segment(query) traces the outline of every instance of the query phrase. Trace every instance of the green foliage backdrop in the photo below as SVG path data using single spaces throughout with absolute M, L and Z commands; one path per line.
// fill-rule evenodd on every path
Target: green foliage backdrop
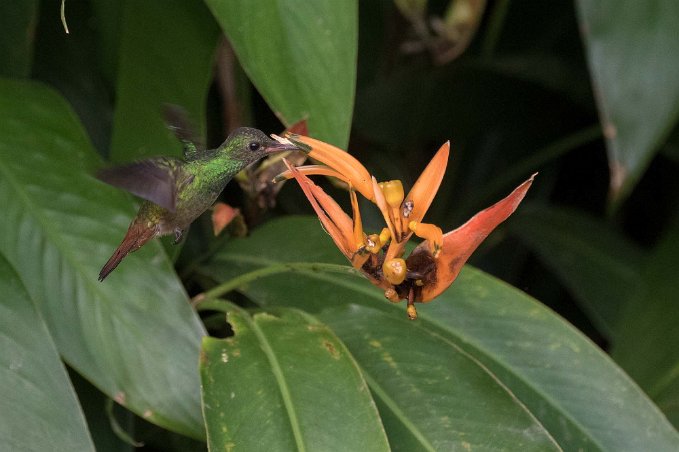
M 675 0 L 542 2 L 537 0 L 306 1 L 66 1 L 65 16 L 71 34 L 64 33 L 57 2 L 0 2 L 0 363 L 0 449 L 5 450 L 257 450 L 676 450 L 679 443 L 678 300 L 679 236 L 678 48 L 675 32 L 679 9 Z M 161 112 L 167 102 L 185 107 L 202 141 L 213 148 L 235 127 L 246 124 L 274 134 L 305 118 L 311 135 L 349 150 L 380 180 L 399 179 L 409 188 L 440 144 L 451 139 L 451 160 L 440 190 L 425 220 L 450 231 L 536 171 L 540 173 L 520 209 L 488 238 L 446 293 L 419 308 L 418 321 L 407 320 L 404 305 L 387 302 L 380 291 L 354 273 L 320 226 L 296 184 L 286 183 L 272 206 L 258 205 L 245 175 L 229 185 L 220 199 L 243 210 L 250 234 L 237 238 L 233 228 L 214 238 L 208 214 L 196 221 L 182 247 L 158 239 L 129 257 L 103 284 L 96 275 L 123 235 L 139 201 L 98 181 L 92 174 L 100 167 L 154 155 L 180 155 L 180 146 L 163 123 Z M 348 192 L 321 179 L 317 181 L 348 210 Z M 365 230 L 381 230 L 380 213 L 363 207 Z M 219 285 L 225 295 L 199 304 L 192 298 Z

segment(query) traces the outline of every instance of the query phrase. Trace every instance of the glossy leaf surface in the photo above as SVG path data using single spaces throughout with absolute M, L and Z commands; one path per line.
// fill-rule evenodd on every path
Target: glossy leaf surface
M 101 164 L 73 113 L 59 96 L 39 83 L 1 81 L 0 86 L 0 199 L 4 214 L 0 223 L 0 250 L 15 268 L 43 316 L 62 356 L 69 364 L 109 396 L 151 422 L 197 437 L 203 434 L 199 395 L 198 354 L 203 327 L 189 306 L 185 292 L 158 242 L 151 242 L 138 252 L 128 257 L 104 283 L 97 282 L 97 273 L 122 238 L 135 211 L 128 196 L 94 179 L 92 173 Z
M 577 4 L 583 38 L 607 146 L 611 176 L 611 192 L 615 199 L 624 199 L 645 171 L 653 156 L 676 123 L 679 113 L 679 79 L 675 76 L 679 70 L 679 60 L 675 57 L 679 50 L 679 41 L 676 37 L 676 25 L 679 18 L 679 3 L 674 0 L 654 0 L 642 2 L 631 0 L 577 0 Z
M 259 280 L 241 288 L 259 303 L 266 306 L 283 305 L 298 307 L 319 315 L 348 346 L 364 369 L 371 365 L 360 358 L 372 347 L 371 340 L 377 334 L 383 342 L 399 340 L 404 365 L 424 352 L 418 347 L 428 337 L 462 350 L 472 358 L 466 363 L 485 367 L 490 375 L 518 399 L 563 449 L 633 450 L 638 449 L 668 450 L 679 440 L 679 435 L 644 394 L 608 357 L 577 331 L 547 309 L 524 294 L 474 269 L 466 267 L 451 288 L 437 299 L 419 308 L 417 322 L 404 322 L 396 339 L 388 326 L 391 321 L 405 318 L 405 307 L 386 302 L 381 293 L 367 282 L 355 277 L 305 270 Z M 314 218 L 290 218 L 267 224 L 246 240 L 233 242 L 216 256 L 212 269 L 213 276 L 225 279 L 250 269 L 286 261 L 336 261 L 340 256 Z M 409 444 L 437 444 L 435 438 L 445 436 L 445 426 L 433 408 L 425 419 L 409 414 L 384 422 L 390 439 L 410 436 Z M 380 311 L 389 318 L 369 323 L 371 339 L 361 340 L 353 334 L 343 335 L 341 326 L 351 319 L 351 303 Z M 433 377 L 419 385 L 420 399 L 451 393 L 444 380 Z M 389 427 L 405 421 L 419 426 L 424 440 L 413 434 L 406 435 Z M 374 373 L 371 388 L 387 386 L 394 373 Z M 456 409 L 467 405 L 469 412 L 477 412 L 479 401 L 477 397 L 456 399 Z M 450 356 L 433 353 L 429 357 L 428 366 L 451 365 Z M 492 416 L 501 399 L 491 398 L 484 401 L 488 416 Z M 467 429 L 467 438 L 486 437 L 482 426 Z M 509 437 L 493 437 L 494 444 L 505 444 Z M 451 377 L 461 378 L 471 371 L 457 370 Z M 418 375 L 409 369 L 404 381 L 416 379 Z M 395 390 L 387 394 L 394 400 L 399 394 Z M 380 406 L 383 417 L 392 416 Z M 535 444 L 543 444 L 537 435 Z M 421 403 L 414 397 L 411 404 Z M 401 340 L 411 336 L 417 339 Z
M 228 320 L 234 330 L 235 336 L 223 340 L 211 338 L 204 338 L 201 365 L 203 388 L 203 404 L 210 450 L 224 450 L 232 447 L 245 450 L 390 450 L 378 413 L 367 386 L 352 356 L 330 329 L 307 314 L 294 310 L 281 310 L 274 313 L 258 313 L 252 317 L 243 311 L 235 310 L 228 313 Z
M 508 449 L 546 451 L 559 449 L 547 430 L 497 378 L 472 356 L 452 341 L 424 325 L 415 324 L 403 315 L 395 315 L 364 306 L 350 305 L 341 308 L 324 310 L 320 315 L 345 342 L 360 364 L 378 403 L 394 450 Z
M 311 135 L 341 147 L 348 143 L 354 100 L 358 38 L 358 6 L 356 0 L 318 0 L 311 2 L 300 0 L 270 0 L 255 2 L 245 2 L 237 0 L 205 0 L 227 36 L 248 76 L 281 121 L 287 126 L 306 117 Z
M 607 227 L 604 222 L 571 210 L 533 206 L 533 208 L 523 208 L 513 219 L 511 225 L 512 231 L 550 267 L 578 301 L 583 310 L 588 313 L 597 326 L 610 340 L 618 334 L 619 319 L 629 297 L 641 283 L 640 267 L 645 256 L 641 250 L 622 235 Z
M 675 426 L 679 426 L 679 357 L 679 337 L 676 333 L 679 322 L 679 305 L 676 300 L 679 289 L 679 280 L 676 275 L 679 264 L 679 226 L 675 225 L 663 239 L 649 261 L 644 271 L 643 284 L 636 292 L 635 302 L 629 304 L 628 308 L 622 316 L 621 326 L 625 328 L 626 334 L 615 345 L 612 352 L 613 358 L 646 390 Z
M 0 450 L 64 450 L 95 451 L 75 393 L 50 335 L 20 279 L 11 266 L 0 253 L 0 336 L 0 396 L 3 408 L 0 412 Z
M 162 108 L 165 103 L 176 104 L 186 109 L 200 134 L 204 133 L 205 104 L 209 85 L 212 78 L 214 54 L 218 38 L 218 29 L 207 9 L 199 2 L 168 2 L 160 0 L 151 0 L 139 2 L 124 2 L 117 80 L 117 96 L 110 155 L 111 161 L 120 162 L 156 155 L 181 155 L 181 146 L 164 124 L 162 117 Z

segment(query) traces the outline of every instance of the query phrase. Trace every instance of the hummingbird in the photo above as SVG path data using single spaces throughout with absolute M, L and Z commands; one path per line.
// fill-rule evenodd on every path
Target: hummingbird
M 183 126 L 169 126 L 184 145 L 184 158 L 164 157 L 149 158 L 121 166 L 102 169 L 96 175 L 101 181 L 130 192 L 145 199 L 131 223 L 123 240 L 100 271 L 98 281 L 103 281 L 128 254 L 137 250 L 154 237 L 174 234 L 175 244 L 180 242 L 184 232 L 194 220 L 210 207 L 233 176 L 249 165 L 273 153 L 285 151 L 300 150 L 298 146 L 284 140 L 278 141 L 270 138 L 258 129 L 244 127 L 234 130 L 218 148 L 200 151 Z M 177 111 L 166 111 L 166 116 L 177 116 Z

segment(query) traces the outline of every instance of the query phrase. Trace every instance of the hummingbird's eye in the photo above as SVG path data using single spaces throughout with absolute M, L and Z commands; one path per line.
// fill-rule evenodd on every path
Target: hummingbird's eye
M 254 142 L 250 142 L 248 145 L 249 150 L 254 152 L 255 151 L 259 150 L 261 146 L 260 143 L 253 141 Z

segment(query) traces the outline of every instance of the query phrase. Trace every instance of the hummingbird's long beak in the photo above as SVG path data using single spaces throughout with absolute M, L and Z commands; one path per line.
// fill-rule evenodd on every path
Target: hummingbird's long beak
M 305 153 L 309 153 L 311 151 L 311 147 L 301 142 L 288 138 L 284 138 L 274 134 L 271 135 L 275 142 L 266 146 L 265 151 L 267 153 L 272 153 L 286 151 L 301 151 Z

